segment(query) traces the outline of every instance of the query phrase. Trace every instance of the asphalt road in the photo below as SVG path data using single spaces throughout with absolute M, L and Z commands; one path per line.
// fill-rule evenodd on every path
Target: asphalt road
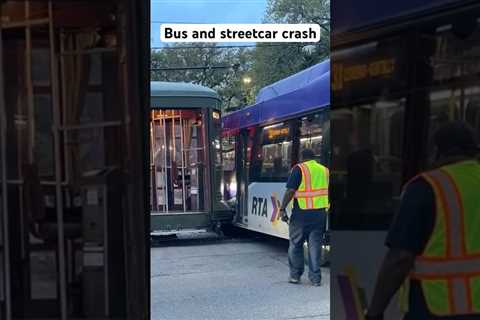
M 311 286 L 305 273 L 301 284 L 295 285 L 287 283 L 288 278 L 287 241 L 261 238 L 255 239 L 213 239 L 205 236 L 198 239 L 194 237 L 188 240 L 179 240 L 160 245 L 151 249 L 151 320 L 173 320 L 200 319 L 211 320 L 220 319 L 225 320 L 232 319 L 290 319 L 325 320 L 330 319 L 330 300 L 329 269 L 323 269 L 323 284 L 320 288 Z

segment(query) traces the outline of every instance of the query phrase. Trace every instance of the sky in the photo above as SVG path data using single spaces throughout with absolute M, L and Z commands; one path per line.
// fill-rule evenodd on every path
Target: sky
M 160 23 L 261 23 L 267 6 L 267 0 L 151 0 L 151 47 L 160 47 L 164 45 L 160 40 Z M 229 45 L 235 45 L 235 43 L 229 43 Z M 245 45 L 248 43 L 241 43 Z

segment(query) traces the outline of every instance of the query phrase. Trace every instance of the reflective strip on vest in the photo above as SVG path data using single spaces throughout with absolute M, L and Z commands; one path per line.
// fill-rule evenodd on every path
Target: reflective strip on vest
M 299 166 L 301 170 L 302 174 L 302 180 L 305 179 L 304 183 L 305 187 L 305 191 L 298 191 L 295 193 L 300 192 L 310 192 L 311 190 L 311 177 L 309 169 L 308 169 L 304 163 L 300 163 Z M 311 197 L 305 197 L 306 203 L 306 208 L 310 210 L 313 206 L 313 201 Z
M 450 168 L 456 168 L 452 172 L 462 172 L 461 164 L 454 164 L 422 175 L 433 188 L 436 200 L 436 222 L 430 240 L 421 256 L 417 257 L 411 277 L 420 281 L 427 306 L 432 314 L 447 316 L 480 313 L 480 307 L 473 299 L 480 289 L 480 252 L 468 252 L 466 242 L 465 223 L 467 223 L 463 206 L 463 196 L 460 192 L 457 184 L 458 175 L 449 173 Z M 480 179 L 480 165 L 477 171 Z
M 452 257 L 459 257 L 463 256 L 465 252 L 464 241 L 464 233 L 459 231 L 463 229 L 463 215 L 461 205 L 455 195 L 458 192 L 454 183 L 448 175 L 448 174 L 439 169 L 430 173 L 431 177 L 436 180 L 437 184 L 440 186 L 441 200 L 445 210 L 446 218 L 447 235 L 449 235 L 447 251 L 447 256 Z
M 305 192 L 300 191 L 295 193 L 295 198 L 306 198 L 311 197 L 328 195 L 328 189 L 324 188 L 323 189 L 319 189 L 308 191 L 303 191 Z
M 428 260 L 416 259 L 414 269 L 412 276 L 418 279 L 449 278 L 452 278 L 458 276 L 475 276 L 480 275 L 480 258 L 473 259 L 467 258 L 468 259 L 460 260 Z

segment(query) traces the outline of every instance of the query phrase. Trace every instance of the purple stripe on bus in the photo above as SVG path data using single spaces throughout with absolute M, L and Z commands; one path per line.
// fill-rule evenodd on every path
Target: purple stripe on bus
M 354 293 L 354 289 L 352 284 L 348 276 L 344 275 L 338 275 L 337 280 L 342 298 L 345 311 L 345 319 L 352 320 L 360 320 L 357 310 L 355 302 Z

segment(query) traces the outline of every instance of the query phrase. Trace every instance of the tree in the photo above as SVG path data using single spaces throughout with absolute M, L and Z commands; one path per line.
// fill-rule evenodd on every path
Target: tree
M 248 76 L 251 72 L 253 54 L 253 50 L 245 48 L 218 48 L 215 44 L 207 43 L 198 43 L 194 44 L 182 43 L 178 43 L 160 50 L 153 50 L 151 56 L 151 79 L 159 81 L 168 81 L 191 82 L 209 87 L 217 91 L 222 100 L 224 110 L 232 109 L 239 106 L 253 103 L 254 98 L 253 89 L 242 82 L 243 78 Z
M 266 15 L 264 19 L 264 23 L 315 23 L 321 25 L 321 38 L 320 42 L 307 44 L 303 43 L 289 43 L 282 45 L 275 46 L 258 43 L 254 56 L 253 72 L 255 80 L 255 90 L 256 92 L 263 87 L 309 67 L 323 60 L 329 56 L 330 48 L 330 0 L 269 0 Z

